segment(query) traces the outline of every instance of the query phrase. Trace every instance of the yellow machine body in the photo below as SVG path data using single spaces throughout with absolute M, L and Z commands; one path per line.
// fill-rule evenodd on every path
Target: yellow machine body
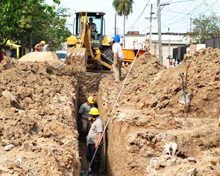
M 109 69 L 112 69 L 113 57 L 113 53 L 111 57 L 111 48 L 110 43 L 113 39 L 108 37 L 104 35 L 104 18 L 103 18 L 105 14 L 101 12 L 91 12 L 84 11 L 76 13 L 76 31 L 75 35 L 72 36 L 67 39 L 68 48 L 67 51 L 67 55 L 66 60 L 73 58 L 73 54 L 74 55 L 74 59 L 77 59 L 76 55 L 81 55 L 82 50 L 78 50 L 78 49 L 83 48 L 85 48 L 87 53 L 85 54 L 83 49 L 83 51 L 82 55 L 88 56 L 88 58 L 83 59 L 85 58 L 80 57 L 80 58 L 85 60 L 86 64 L 82 65 L 102 63 L 101 64 Z M 91 36 L 91 30 L 88 23 L 88 18 L 93 18 L 98 24 L 96 25 L 100 28 L 97 30 L 97 34 L 98 38 L 94 39 Z M 67 60 L 67 63 L 74 63 L 73 61 L 69 62 Z M 76 49 L 72 50 L 71 49 L 72 47 Z M 76 54 L 74 54 L 70 52 L 74 52 Z

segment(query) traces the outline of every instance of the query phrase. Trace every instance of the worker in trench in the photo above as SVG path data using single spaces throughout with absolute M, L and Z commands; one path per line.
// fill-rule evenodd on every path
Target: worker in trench
M 99 111 L 97 108 L 93 107 L 90 111 L 89 113 L 91 116 L 87 119 L 90 121 L 91 125 L 91 127 L 88 134 L 87 141 L 87 146 L 86 157 L 89 162 L 90 163 L 97 147 L 99 148 L 98 149 L 91 166 L 91 170 L 89 173 L 89 175 L 97 176 L 99 172 L 100 162 L 100 153 L 101 146 L 98 147 L 99 143 L 100 140 L 104 129 L 104 126 L 102 120 L 99 115 Z
M 90 116 L 90 114 L 89 113 L 91 108 L 94 107 L 94 98 L 91 96 L 90 95 L 87 99 L 87 102 L 83 103 L 80 107 L 78 112 L 79 116 L 80 124 L 80 128 L 79 141 L 81 142 L 85 141 L 86 135 L 87 135 L 90 128 L 90 121 L 89 123 L 88 119 Z
M 113 65 L 112 65 L 115 77 L 115 82 L 113 83 L 116 83 L 120 81 L 121 79 L 121 67 L 123 60 L 123 53 L 122 48 L 119 42 L 120 42 L 120 37 L 119 35 L 115 35 L 115 36 L 112 42 L 111 41 L 112 51 L 114 55 L 114 61 Z

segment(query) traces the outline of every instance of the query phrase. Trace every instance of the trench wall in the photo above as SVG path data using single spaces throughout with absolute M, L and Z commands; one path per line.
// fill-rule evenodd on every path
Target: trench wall
M 212 156 L 217 160 L 218 156 L 216 155 L 219 151 L 220 142 L 219 137 L 220 133 L 215 124 L 213 124 L 210 119 L 203 122 L 208 125 L 195 127 L 194 129 L 188 128 L 182 129 L 177 126 L 187 123 L 192 124 L 192 119 L 180 119 L 172 125 L 166 127 L 169 121 L 173 123 L 169 117 L 162 117 L 169 119 L 161 126 L 155 124 L 155 118 L 160 118 L 156 116 L 152 117 L 138 125 L 133 122 L 120 119 L 120 114 L 123 114 L 128 117 L 128 116 L 132 115 L 128 113 L 126 115 L 126 108 L 124 111 L 116 110 L 116 113 L 109 114 L 109 109 L 103 108 L 102 104 L 106 104 L 99 99 L 99 103 L 100 114 L 105 124 L 108 118 L 111 119 L 104 139 L 103 154 L 103 160 L 106 170 L 108 176 L 113 175 L 117 176 L 128 175 L 137 175 L 137 176 L 158 174 L 165 167 L 169 169 L 168 175 L 175 175 L 178 173 L 186 174 L 189 169 L 195 167 L 201 169 L 198 173 L 202 174 L 203 172 L 210 173 L 209 170 L 205 170 L 201 165 L 210 164 L 207 160 L 208 156 L 199 159 L 200 154 L 210 149 L 217 150 L 216 154 Z M 170 156 L 173 162 L 171 166 L 169 159 L 158 166 L 159 161 L 152 165 L 154 159 L 162 158 L 168 156 L 164 153 L 165 145 L 170 143 L 176 143 L 178 147 L 174 157 Z M 192 164 L 186 158 L 194 158 L 198 165 L 196 166 L 191 166 Z M 142 116 L 139 112 L 133 113 L 133 117 Z M 218 166 L 215 165 L 215 173 L 219 172 Z M 185 164 L 185 166 L 178 166 L 178 164 Z M 197 161 L 201 160 L 201 164 Z M 197 120 L 193 119 L 196 123 Z
M 165 113 L 157 113 L 157 111 L 150 111 L 142 110 L 138 105 L 128 100 L 128 95 L 135 99 L 137 94 L 126 95 L 127 91 L 131 91 L 130 87 L 125 88 L 114 111 L 111 112 L 113 106 L 122 85 L 122 83 L 117 84 L 113 84 L 114 78 L 109 76 L 102 79 L 99 87 L 98 102 L 100 113 L 104 123 L 106 123 L 108 118 L 111 118 L 104 138 L 103 155 L 103 163 L 105 166 L 108 176 L 115 175 L 113 176 L 134 175 L 138 176 L 147 175 L 162 175 L 166 173 L 166 175 L 186 175 L 189 173 L 196 173 L 199 175 L 215 175 L 220 173 L 220 159 L 219 155 L 220 149 L 220 141 L 219 137 L 220 133 L 218 126 L 218 119 L 213 117 L 201 118 L 179 113 L 175 114 L 170 114 L 163 109 Z M 170 153 L 164 153 L 165 144 L 177 143 L 177 149 L 174 156 Z M 139 97 L 144 98 L 144 93 Z
M 95 105 L 97 105 L 96 103 L 97 101 L 98 89 L 100 81 L 104 76 L 105 78 L 105 73 L 101 73 L 85 72 L 77 72 L 73 75 L 77 78 L 78 88 L 78 106 L 76 110 L 78 113 L 79 106 L 87 101 L 87 99 L 89 96 L 93 96 L 95 101 Z M 88 167 L 88 162 L 86 158 L 86 143 L 84 142 L 79 142 L 79 154 L 81 158 L 81 170 L 83 171 L 87 171 Z M 77 112 L 77 116 L 78 130 L 79 130 L 80 123 L 78 119 L 78 114 Z M 101 166 L 102 168 L 104 167 L 102 166 Z
M 88 97 L 89 96 L 93 96 L 95 99 L 95 101 L 98 94 L 98 90 L 101 79 L 105 77 L 106 74 L 105 73 L 101 73 L 85 72 L 76 72 L 74 76 L 75 77 L 76 77 L 78 84 L 78 90 L 79 98 L 78 100 L 79 104 L 85 103 Z

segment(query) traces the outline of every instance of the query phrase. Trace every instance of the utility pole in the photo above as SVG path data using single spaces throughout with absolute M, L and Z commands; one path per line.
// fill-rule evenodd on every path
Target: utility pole
M 115 31 L 114 29 L 114 35 L 118 34 L 116 32 L 116 23 L 117 15 L 115 13 L 115 29 L 114 27 Z
M 123 48 L 125 48 L 125 14 L 124 14 L 123 27 Z
M 32 32 L 31 30 L 30 37 L 30 52 L 32 52 Z
M 151 19 L 149 20 L 150 22 L 150 34 L 149 38 L 150 42 L 150 54 L 151 52 L 152 46 L 151 48 L 152 44 L 152 23 L 153 19 L 156 19 L 156 17 L 153 17 L 151 16 L 155 13 L 151 11 L 153 11 L 153 4 L 151 4 L 151 8 L 150 17 L 145 17 L 145 19 Z M 145 34 L 145 36 L 146 36 L 146 35 Z
M 169 36 L 169 57 L 168 55 L 169 59 L 169 68 L 170 66 L 170 56 L 171 58 L 170 51 L 170 34 Z M 169 33 L 170 32 L 170 28 L 168 28 Z
M 166 5 L 170 5 L 169 3 L 165 3 L 161 4 L 160 1 L 161 0 L 157 0 L 157 7 L 158 21 L 158 37 L 159 51 L 159 59 L 161 64 L 163 64 L 163 58 L 162 51 L 162 47 L 161 32 L 161 7 L 160 9 L 161 5 L 163 7 Z
M 199 35 L 199 44 L 201 44 L 201 16 L 200 14 L 199 26 L 200 24 Z
M 159 52 L 159 59 L 161 64 L 163 64 L 162 48 L 161 31 L 161 13 L 160 4 L 160 0 L 157 0 L 157 7 L 158 21 L 158 38 Z
M 190 42 L 188 43 L 191 43 L 191 30 L 192 22 L 192 18 L 190 16 Z
M 153 4 L 151 4 L 151 8 L 150 19 L 150 52 L 151 54 L 152 40 L 152 15 L 155 13 L 152 12 L 153 8 Z

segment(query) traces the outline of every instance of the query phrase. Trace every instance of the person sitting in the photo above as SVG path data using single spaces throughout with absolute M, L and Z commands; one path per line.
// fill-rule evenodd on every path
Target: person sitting
M 91 38 L 95 40 L 97 40 L 96 26 L 95 22 L 94 24 L 93 22 L 93 18 L 89 18 L 89 22 L 88 25 L 91 31 Z

